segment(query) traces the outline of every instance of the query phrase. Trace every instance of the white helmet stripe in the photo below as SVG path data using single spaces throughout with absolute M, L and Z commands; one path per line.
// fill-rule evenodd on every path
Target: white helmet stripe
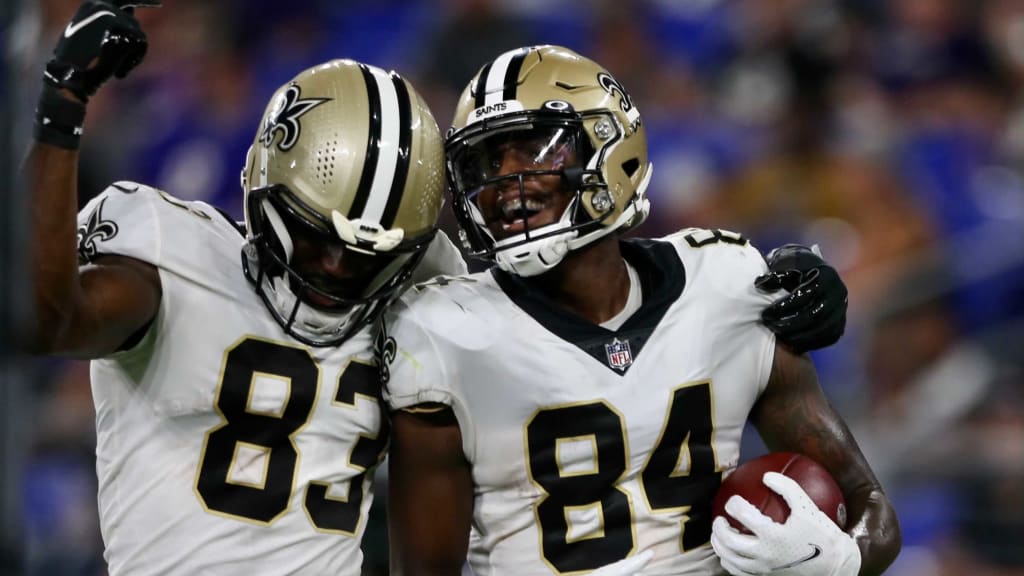
M 398 96 L 394 85 L 387 73 L 377 67 L 368 67 L 375 82 L 380 97 L 381 115 L 381 126 L 379 144 L 379 154 L 369 196 L 361 218 L 374 222 L 382 221 L 391 191 L 400 150 L 401 127 Z
M 375 78 L 367 65 L 359 63 L 359 68 L 364 81 L 367 93 L 368 115 L 368 125 L 366 152 L 362 166 L 359 184 L 347 217 L 353 219 L 362 217 L 370 192 L 378 160 L 381 124 L 381 113 L 380 98 Z
M 491 105 L 505 100 L 514 99 L 514 94 L 506 94 L 506 87 L 510 82 L 514 87 L 520 69 L 527 52 L 521 49 L 503 53 L 490 65 L 485 82 L 484 89 L 485 98 L 483 105 Z M 513 73 L 515 77 L 507 78 Z

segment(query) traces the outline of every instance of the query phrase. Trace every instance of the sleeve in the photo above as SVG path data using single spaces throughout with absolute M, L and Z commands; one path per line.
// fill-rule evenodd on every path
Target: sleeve
M 716 273 L 712 276 L 718 290 L 749 312 L 759 317 L 761 310 L 774 300 L 772 295 L 762 293 L 756 289 L 754 282 L 758 276 L 767 272 L 767 264 L 759 250 L 748 241 L 741 245 L 720 244 L 711 249 L 710 255 L 719 265 L 715 267 Z
M 758 291 L 754 284 L 756 278 L 767 271 L 767 265 L 760 251 L 747 241 L 744 245 L 723 244 L 716 247 L 715 261 L 720 263 L 712 277 L 718 291 L 726 296 L 726 303 L 731 314 L 724 314 L 722 318 L 729 318 L 731 324 L 724 333 L 731 335 L 722 339 L 721 345 L 734 354 L 742 354 L 744 348 L 750 346 L 755 352 L 756 364 L 754 368 L 759 394 L 765 389 L 773 366 L 776 337 L 761 321 L 761 313 L 773 300 L 773 296 Z
M 715 319 L 714 330 L 708 331 L 715 336 L 715 346 L 723 352 L 722 358 L 749 358 L 754 362 L 751 366 L 760 393 L 767 384 L 774 359 L 775 335 L 761 322 L 761 313 L 773 300 L 775 296 L 758 291 L 754 284 L 756 278 L 767 271 L 767 265 L 761 253 L 743 235 L 723 230 L 690 228 L 664 238 L 674 243 L 687 271 L 687 282 L 692 285 L 689 289 L 699 291 L 708 316 Z M 752 350 L 755 356 L 747 355 Z
M 438 338 L 423 320 L 416 306 L 410 306 L 408 299 L 404 298 L 390 309 L 385 318 L 380 337 L 379 351 L 382 369 L 383 394 L 390 410 L 394 411 L 425 403 L 437 403 L 454 407 L 455 399 L 451 379 L 456 376 L 447 369 L 446 361 L 450 356 L 445 340 Z
M 444 232 L 438 232 L 432 241 L 423 259 L 414 272 L 412 279 L 413 283 L 421 283 L 440 275 L 455 276 L 468 274 L 468 269 L 466 263 L 460 252 Z
M 78 215 L 77 244 L 79 265 L 91 263 L 98 255 L 115 254 L 135 258 L 159 267 L 161 258 L 160 226 L 158 210 L 154 203 L 159 193 L 151 188 L 132 182 L 117 182 L 110 186 L 86 205 Z
M 686 228 L 661 239 L 674 244 L 689 273 L 698 270 L 714 287 L 716 291 L 742 308 L 743 312 L 737 311 L 738 316 L 749 316 L 753 310 L 759 318 L 761 310 L 774 300 L 773 296 L 763 294 L 756 289 L 754 282 L 758 276 L 767 272 L 767 264 L 761 252 L 739 233 L 718 229 Z

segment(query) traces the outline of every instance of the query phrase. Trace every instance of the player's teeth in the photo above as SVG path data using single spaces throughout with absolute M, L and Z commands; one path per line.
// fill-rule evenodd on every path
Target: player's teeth
M 502 211 L 505 216 L 510 216 L 523 207 L 522 199 L 518 199 L 511 200 L 505 203 L 502 207 Z
M 528 210 L 534 212 L 542 210 L 544 206 L 543 202 L 532 199 L 527 199 L 524 203 L 521 199 L 518 198 L 511 200 L 502 205 L 502 211 L 505 216 L 510 216 L 525 207 Z

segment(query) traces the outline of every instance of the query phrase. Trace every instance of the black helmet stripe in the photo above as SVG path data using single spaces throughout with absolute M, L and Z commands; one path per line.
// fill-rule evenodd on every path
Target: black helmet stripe
M 497 103 L 502 101 L 515 99 L 518 85 L 518 76 L 530 48 L 525 48 L 507 52 L 501 55 L 482 70 L 479 79 L 479 83 L 475 103 L 477 107 Z
M 412 132 L 412 115 L 409 91 L 404 80 L 392 71 L 390 77 L 396 93 L 400 122 L 397 160 L 389 196 L 380 223 L 386 229 L 392 228 L 402 199 L 410 167 Z
M 361 218 L 367 203 L 376 171 L 381 134 L 381 106 L 380 95 L 375 77 L 366 65 L 360 63 L 359 67 L 366 85 L 369 111 L 369 125 L 366 154 L 356 195 L 348 215 L 350 219 Z
M 528 52 L 527 50 L 521 50 L 510 61 L 503 81 L 504 85 L 504 89 L 502 97 L 503 100 L 515 100 L 518 86 L 518 81 L 519 73 L 521 69 Z
M 487 89 L 486 91 L 487 80 L 490 70 L 494 63 L 493 61 L 485 65 L 478 76 L 475 82 L 475 100 L 474 105 L 478 108 L 484 105 Z

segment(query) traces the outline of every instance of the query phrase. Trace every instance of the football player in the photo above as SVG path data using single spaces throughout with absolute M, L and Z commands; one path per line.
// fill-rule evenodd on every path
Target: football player
M 75 220 L 78 149 L 88 99 L 111 76 L 123 77 L 144 58 L 147 42 L 127 2 L 86 1 L 66 28 L 48 65 L 37 111 L 35 142 L 26 166 L 32 191 L 35 333 L 25 338 L 35 352 L 91 358 L 92 390 L 96 412 L 100 520 L 110 575 L 311 574 L 359 575 L 361 562 L 360 542 L 371 501 L 370 482 L 387 444 L 387 421 L 380 402 L 378 371 L 373 364 L 373 324 L 413 273 L 465 272 L 464 260 L 443 234 L 435 234 L 444 184 L 441 133 L 421 97 L 402 76 L 349 60 L 334 60 L 301 72 L 274 93 L 259 124 L 242 173 L 246 220 L 239 226 L 208 204 L 184 201 L 140 183 L 116 182 L 88 204 Z
M 641 224 L 650 209 L 645 194 L 651 175 L 643 122 L 624 87 L 599 65 L 563 47 L 541 46 L 511 51 L 486 64 L 463 92 L 445 143 L 450 188 L 463 237 L 474 255 L 494 260 L 496 267 L 474 275 L 436 279 L 411 289 L 389 312 L 379 344 L 393 431 L 389 471 L 389 506 L 392 546 L 406 574 L 458 574 L 466 554 L 477 576 L 599 573 L 833 575 L 880 574 L 899 552 L 900 535 L 894 511 L 847 428 L 823 395 L 810 358 L 780 343 L 760 320 L 771 298 L 754 285 L 767 272 L 764 258 L 743 236 L 722 230 L 686 229 L 661 239 L 623 239 L 621 234 Z M 792 511 L 786 524 L 775 524 L 740 497 L 730 501 L 726 509 L 753 532 L 739 533 L 721 518 L 712 523 L 711 503 L 724 475 L 737 465 L 742 429 L 751 420 L 771 449 L 801 452 L 824 465 L 840 484 L 849 507 L 849 527 L 841 531 L 789 478 L 769 475 L 765 482 L 789 501 Z M 797 260 L 813 257 L 806 249 L 787 247 L 772 259 Z

